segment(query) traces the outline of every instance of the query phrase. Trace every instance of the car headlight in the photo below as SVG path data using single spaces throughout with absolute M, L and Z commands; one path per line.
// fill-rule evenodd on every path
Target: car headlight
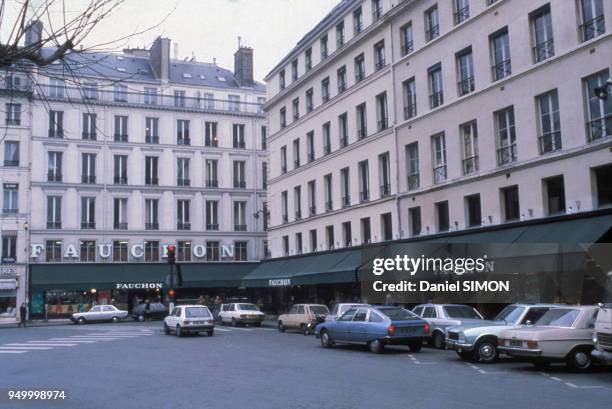
M 466 337 L 465 339 L 465 333 L 462 331 L 461 330 L 458 334 L 458 340 L 461 341 L 465 341 Z
M 595 345 L 596 343 L 597 345 L 598 341 L 597 333 L 594 333 L 592 337 L 592 340 Z

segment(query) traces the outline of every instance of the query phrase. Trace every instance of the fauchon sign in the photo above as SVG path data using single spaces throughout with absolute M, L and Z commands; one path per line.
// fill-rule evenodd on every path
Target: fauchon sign
M 116 289 L 120 290 L 143 289 L 163 289 L 163 283 L 159 282 L 137 282 L 135 283 L 116 283 Z
M 97 256 L 104 261 L 112 259 L 112 244 L 99 244 L 97 247 Z M 40 258 L 44 258 L 45 252 L 45 244 L 32 244 L 30 247 L 30 257 L 32 261 L 36 261 Z M 135 261 L 144 259 L 145 245 L 138 242 L 138 244 L 133 244 L 130 248 L 130 255 Z M 63 259 L 79 261 L 79 252 L 76 245 L 70 244 L 65 247 L 63 254 Z M 192 258 L 205 261 L 207 253 L 206 245 L 194 245 L 191 250 Z M 219 247 L 219 256 L 221 260 L 226 259 L 233 259 L 234 255 L 234 245 L 225 245 L 221 244 Z M 167 258 L 168 243 L 161 246 L 162 250 L 162 258 Z
M 287 278 L 283 279 L 270 279 L 268 283 L 269 286 L 271 287 L 275 287 L 290 286 L 291 284 L 291 280 L 290 278 Z

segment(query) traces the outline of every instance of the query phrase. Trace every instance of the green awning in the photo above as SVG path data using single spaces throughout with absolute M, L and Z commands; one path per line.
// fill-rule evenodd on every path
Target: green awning
M 32 264 L 32 290 L 39 290 L 63 289 L 68 290 L 84 290 L 92 288 L 103 289 L 114 289 L 118 283 L 161 283 L 166 284 L 166 279 L 169 273 L 169 266 L 164 263 L 146 263 L 109 264 Z M 243 277 L 256 267 L 259 263 L 185 263 L 180 265 L 183 278 L 183 287 L 199 288 L 214 287 L 238 287 Z
M 263 261 L 256 269 L 243 278 L 243 287 L 269 287 L 297 285 L 307 285 L 356 282 L 355 270 L 362 264 L 361 250 L 343 250 L 339 251 L 319 254 L 315 253 L 307 255 L 291 257 L 278 260 Z

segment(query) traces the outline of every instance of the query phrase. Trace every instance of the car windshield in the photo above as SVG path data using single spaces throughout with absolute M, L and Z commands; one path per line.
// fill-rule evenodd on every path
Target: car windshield
M 210 314 L 207 308 L 201 307 L 188 307 L 185 312 L 185 316 L 190 318 L 201 317 L 210 317 Z
M 396 307 L 398 308 L 382 308 L 377 310 L 392 320 L 406 320 L 413 319 L 418 316 L 413 313 L 403 308 Z
M 536 321 L 535 325 L 546 326 L 571 327 L 574 322 L 580 313 L 580 309 L 559 308 L 555 308 L 557 309 L 552 309 L 547 312 L 537 321 Z
M 447 315 L 452 318 L 466 318 L 479 319 L 481 318 L 477 312 L 471 307 L 467 306 L 445 306 L 443 308 Z
M 518 323 L 525 310 L 525 307 L 513 306 L 512 305 L 504 308 L 494 319 L 496 321 L 504 321 L 509 324 Z
M 238 304 L 238 308 L 239 310 L 254 311 L 259 311 L 256 305 L 252 304 Z
M 322 315 L 327 314 L 329 313 L 328 309 L 324 306 L 311 306 L 309 307 L 312 314 L 318 315 Z

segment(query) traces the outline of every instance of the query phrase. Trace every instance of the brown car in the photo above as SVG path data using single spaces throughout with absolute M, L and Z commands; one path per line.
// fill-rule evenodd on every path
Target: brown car
M 278 327 L 279 331 L 283 332 L 287 329 L 298 329 L 303 330 L 307 323 L 308 323 L 318 315 L 324 316 L 331 313 L 326 305 L 318 304 L 296 304 L 291 307 L 289 312 L 278 317 Z

